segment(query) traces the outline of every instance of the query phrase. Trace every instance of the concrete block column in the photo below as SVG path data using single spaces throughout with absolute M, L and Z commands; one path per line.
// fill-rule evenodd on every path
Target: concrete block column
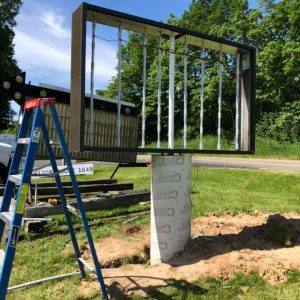
M 192 165 L 191 160 L 191 156 L 158 156 L 152 155 L 152 179 L 151 202 L 151 246 L 150 250 L 151 264 L 154 265 L 163 262 L 167 262 L 173 257 L 175 253 L 182 250 L 191 237 L 191 169 Z

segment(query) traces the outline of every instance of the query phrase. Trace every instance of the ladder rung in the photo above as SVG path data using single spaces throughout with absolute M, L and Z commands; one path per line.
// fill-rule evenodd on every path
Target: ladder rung
M 17 185 L 19 185 L 21 180 L 21 176 L 23 175 L 19 174 L 16 174 L 18 175 L 10 175 L 9 177 L 9 181 L 13 182 Z
M 67 209 L 72 213 L 77 216 L 81 218 L 80 210 L 76 208 L 75 207 L 70 205 L 71 204 L 67 204 Z
M 5 253 L 4 250 L 0 249 L 0 265 L 1 267 L 2 263 Z
M 11 212 L 1 212 L 0 215 L 0 219 L 4 221 L 7 225 L 10 225 L 12 221 L 13 217 L 13 213 Z
M 28 137 L 26 138 L 18 138 L 18 144 L 29 144 L 30 142 L 30 138 Z
M 95 268 L 94 268 L 86 261 L 82 258 L 80 256 L 79 260 L 88 270 L 95 273 Z
M 50 141 L 50 145 L 53 147 L 61 147 L 61 145 L 60 141 Z

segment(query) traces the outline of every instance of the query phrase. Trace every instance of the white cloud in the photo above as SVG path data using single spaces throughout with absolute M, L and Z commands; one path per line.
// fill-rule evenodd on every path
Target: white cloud
M 36 38 L 16 29 L 16 35 L 14 40 L 15 44 L 15 48 L 16 54 L 19 64 L 28 66 L 32 68 L 55 70 L 59 72 L 69 69 L 70 61 L 70 57 L 67 52 L 61 51 Z
M 63 38 L 70 37 L 70 35 L 71 37 L 70 30 L 66 29 L 63 25 L 65 18 L 61 15 L 56 14 L 50 11 L 46 11 L 42 12 L 40 19 L 43 23 L 47 25 L 46 31 L 50 30 L 51 33 L 55 36 Z

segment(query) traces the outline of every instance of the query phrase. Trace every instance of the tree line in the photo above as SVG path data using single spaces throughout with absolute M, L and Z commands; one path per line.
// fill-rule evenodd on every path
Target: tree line
M 18 68 L 16 60 L 14 58 L 14 47 L 13 43 L 14 33 L 13 29 L 16 24 L 15 18 L 19 11 L 21 4 L 22 4 L 20 0 L 12 0 L 8 1 L 0 1 L 0 83 L 12 76 L 20 72 L 20 69 Z M 6 129 L 12 124 L 13 120 L 14 113 L 8 101 L 8 96 L 1 87 L 0 90 L 0 130 Z

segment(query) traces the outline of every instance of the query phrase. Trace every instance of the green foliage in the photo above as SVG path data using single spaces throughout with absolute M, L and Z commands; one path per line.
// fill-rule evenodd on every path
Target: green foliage
M 9 1 L 1 1 L 0 6 L 0 71 L 0 82 L 19 72 L 20 71 L 14 58 L 14 49 L 13 40 L 14 36 L 13 27 L 16 25 L 15 18 L 18 13 L 20 7 L 22 2 L 19 0 L 13 0 Z M 1 92 L 2 88 L 0 88 L 0 109 L 1 113 L 0 118 L 0 130 L 5 129 L 12 123 L 13 117 L 13 112 L 8 101 L 7 95 L 2 91 Z
M 257 136 L 256 141 L 256 153 L 254 157 L 259 158 L 263 158 L 286 159 L 294 159 L 299 160 L 300 158 L 300 142 L 290 143 L 291 142 L 279 141 L 270 138 L 262 137 Z
M 232 1 L 228 0 L 193 0 L 188 10 L 184 12 L 177 25 L 179 25 L 192 30 L 238 41 L 245 41 L 247 38 L 247 32 L 249 28 L 247 17 L 249 13 L 248 2 L 247 0 L 236 0 Z
M 288 280 L 286 280 L 290 283 L 296 283 L 300 281 L 300 271 L 297 269 L 292 269 L 288 271 Z
M 286 141 L 294 143 L 299 141 L 300 133 L 300 101 L 296 101 L 294 102 L 286 104 L 281 111 L 277 112 L 273 112 L 265 113 L 260 120 L 257 127 L 257 133 L 261 136 L 267 136 L 271 138 L 276 139 L 280 141 Z
M 4 130 L 0 130 L 0 133 L 12 134 L 16 134 L 17 133 L 18 123 L 19 122 L 11 122 L 9 126 L 5 129 Z

